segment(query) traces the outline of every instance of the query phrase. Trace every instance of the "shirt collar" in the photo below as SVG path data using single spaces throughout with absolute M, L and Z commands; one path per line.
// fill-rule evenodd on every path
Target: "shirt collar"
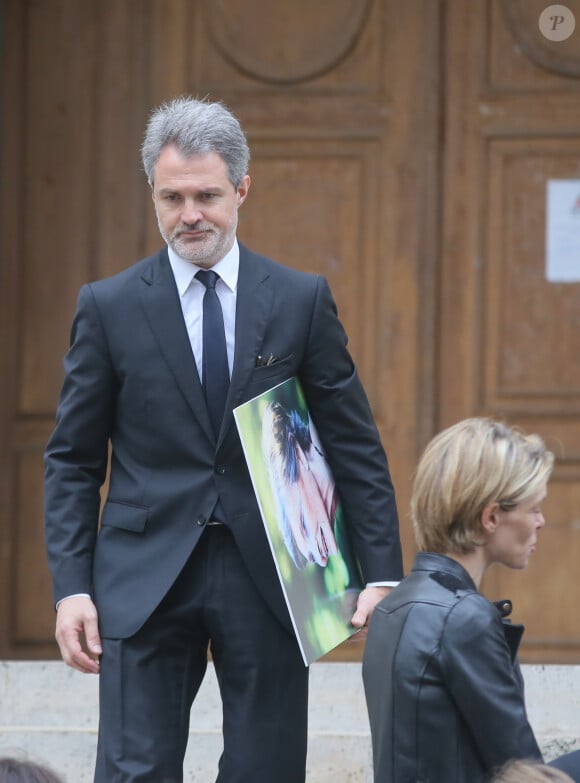
M 168 245 L 168 252 L 169 260 L 176 283 L 180 297 L 183 296 L 189 287 L 195 275 L 202 267 L 195 264 L 182 258 Z M 225 256 L 212 267 L 232 292 L 236 294 L 239 268 L 239 246 L 236 239 L 231 248 Z

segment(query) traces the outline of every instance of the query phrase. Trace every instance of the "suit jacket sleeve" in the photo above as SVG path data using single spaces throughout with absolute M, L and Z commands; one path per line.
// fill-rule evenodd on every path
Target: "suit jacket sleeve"
M 108 446 L 114 412 L 115 396 L 115 380 L 99 315 L 90 287 L 85 285 L 80 291 L 77 309 L 71 332 L 71 345 L 64 362 L 65 379 L 58 408 L 56 425 L 45 452 L 45 537 L 52 576 L 55 601 L 77 592 L 91 593 L 93 551 L 97 534 L 100 503 L 100 489 L 106 478 Z
M 399 580 L 403 575 L 396 503 L 386 455 L 373 419 L 368 400 L 347 347 L 347 337 L 337 315 L 337 309 L 325 278 L 318 278 L 318 282 L 307 347 L 302 365 L 300 378 L 308 401 L 311 414 L 320 436 L 339 492 L 365 582 Z

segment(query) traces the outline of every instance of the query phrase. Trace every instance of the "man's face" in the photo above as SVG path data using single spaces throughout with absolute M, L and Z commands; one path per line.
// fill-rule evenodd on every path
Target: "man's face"
M 233 245 L 237 227 L 238 209 L 245 199 L 250 185 L 250 178 L 246 175 L 236 191 L 228 177 L 227 167 L 221 156 L 214 152 L 186 157 L 173 144 L 164 147 L 155 166 L 152 193 L 160 232 L 163 238 L 179 256 L 204 268 L 210 268 L 223 258 Z

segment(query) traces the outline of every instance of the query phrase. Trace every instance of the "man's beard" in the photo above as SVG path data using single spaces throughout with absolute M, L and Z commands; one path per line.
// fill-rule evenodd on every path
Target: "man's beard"
M 168 236 L 159 224 L 159 229 L 162 237 L 178 256 L 193 263 L 218 255 L 223 246 L 225 256 L 225 235 L 211 224 L 203 224 L 188 225 L 179 225 Z M 196 240 L 182 240 L 180 234 L 188 231 L 204 231 L 204 238 Z M 216 257 L 215 262 L 220 259 Z

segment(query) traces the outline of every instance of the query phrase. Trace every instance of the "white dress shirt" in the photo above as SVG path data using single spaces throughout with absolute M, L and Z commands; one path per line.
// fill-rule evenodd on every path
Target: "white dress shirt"
M 206 289 L 202 282 L 195 278 L 195 274 L 203 268 L 178 256 L 171 247 L 168 247 L 169 260 L 176 283 L 185 322 L 200 379 L 202 375 L 202 327 L 203 297 Z M 231 378 L 234 357 L 235 339 L 236 300 L 239 266 L 239 247 L 236 240 L 229 252 L 211 268 L 221 277 L 216 284 L 216 292 L 220 301 L 223 314 L 229 370 Z

